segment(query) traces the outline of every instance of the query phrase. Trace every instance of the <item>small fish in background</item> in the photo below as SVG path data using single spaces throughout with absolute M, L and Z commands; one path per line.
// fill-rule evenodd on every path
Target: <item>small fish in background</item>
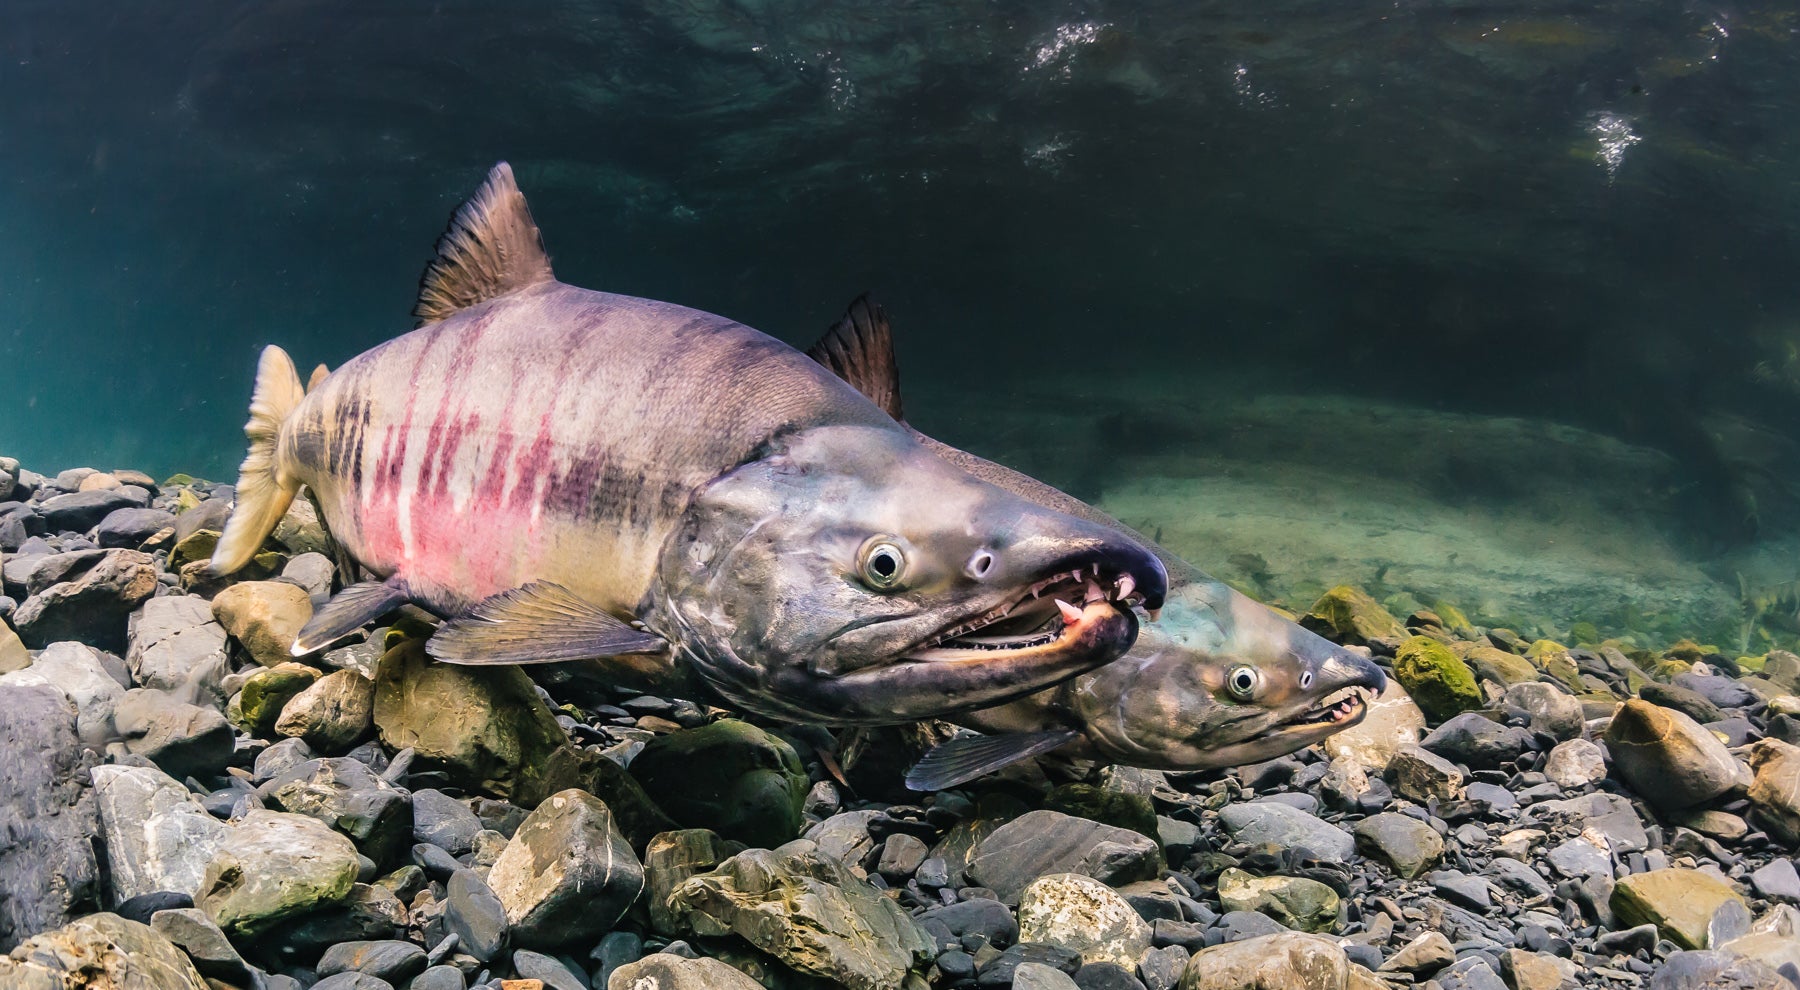
M 1021 499 L 938 458 L 870 401 L 793 348 L 731 320 L 673 304 L 585 290 L 557 282 L 514 173 L 502 162 L 456 215 L 423 279 L 416 328 L 302 384 L 288 355 L 271 345 L 259 365 L 236 504 L 211 566 L 224 575 L 246 564 L 304 485 L 345 554 L 375 578 L 338 593 L 297 636 L 296 656 L 319 650 L 406 602 L 451 619 L 427 643 L 436 659 L 465 665 L 588 661 L 626 681 L 696 678 L 732 705 L 776 718 L 848 725 L 903 722 L 1020 697 L 1121 656 L 1138 631 L 1133 604 L 1160 605 L 1167 579 L 1158 557 L 1128 534 Z
M 1361 721 L 1387 680 L 1382 670 L 1362 655 L 1330 642 L 1158 547 L 1171 579 L 1166 602 L 1122 658 L 1062 684 L 1009 703 L 952 716 L 950 720 L 986 735 L 958 738 L 935 747 L 909 773 L 906 784 L 915 790 L 939 790 L 1051 751 L 1149 769 L 1206 770 L 1261 762 L 1303 748 Z M 886 314 L 865 296 L 852 303 L 848 312 L 808 353 L 904 422 L 896 360 Z M 1125 533 L 1131 530 L 1104 513 L 1030 477 L 916 433 L 921 443 L 961 469 L 1033 502 Z

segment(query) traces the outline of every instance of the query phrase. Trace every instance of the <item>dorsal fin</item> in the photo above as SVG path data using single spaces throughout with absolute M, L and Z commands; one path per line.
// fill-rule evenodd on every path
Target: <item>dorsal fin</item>
M 873 401 L 896 421 L 903 421 L 903 416 L 897 364 L 889 325 L 884 309 L 865 293 L 851 303 L 845 316 L 821 337 L 806 353 Z
M 493 167 L 480 189 L 458 209 L 436 247 L 436 256 L 426 267 L 414 313 L 421 326 L 443 320 L 463 309 L 554 278 L 542 239 L 509 165 L 502 161 Z

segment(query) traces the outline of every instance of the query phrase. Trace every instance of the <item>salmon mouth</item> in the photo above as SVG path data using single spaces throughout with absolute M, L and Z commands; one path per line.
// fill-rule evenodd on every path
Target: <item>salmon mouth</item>
M 1358 723 L 1366 716 L 1373 698 L 1368 689 L 1361 686 L 1352 685 L 1333 692 L 1319 703 L 1283 724 L 1280 731 L 1289 732 L 1310 732 L 1321 731 L 1330 734 Z
M 1131 574 L 1105 574 L 1097 564 L 1052 575 L 1029 586 L 1015 598 L 947 628 L 902 654 L 903 659 L 935 663 L 998 659 L 1002 656 L 1057 653 L 1067 649 L 1094 649 L 1115 638 L 1122 626 L 1129 626 L 1128 635 L 1135 635 L 1136 623 L 1132 609 L 1145 601 Z

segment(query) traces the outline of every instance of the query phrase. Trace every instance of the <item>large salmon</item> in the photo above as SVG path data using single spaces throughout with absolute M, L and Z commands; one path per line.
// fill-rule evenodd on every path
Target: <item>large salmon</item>
M 953 721 L 989 735 L 955 740 L 936 748 L 909 774 L 908 783 L 921 791 L 945 788 L 1027 757 L 1053 750 L 1137 767 L 1198 771 L 1260 762 L 1301 748 L 1361 721 L 1372 696 L 1385 687 L 1385 674 L 1365 657 L 1327 641 L 1139 536 L 1162 556 L 1171 582 L 1157 622 L 1146 624 L 1125 656 L 1093 671 L 1007 704 L 952 716 Z M 866 393 L 898 421 L 903 415 L 890 327 L 883 311 L 864 297 L 808 353 Z M 1099 510 L 1033 478 L 917 433 L 920 442 L 963 470 L 1040 505 L 1128 534 L 1126 526 Z
M 287 354 L 270 346 L 259 367 L 236 506 L 212 563 L 223 574 L 245 565 L 303 485 L 310 489 L 334 538 L 375 580 L 344 590 L 300 633 L 295 653 L 314 651 L 406 601 L 450 619 L 427 647 L 439 659 L 467 664 L 595 660 L 627 672 L 684 667 L 733 704 L 772 716 L 844 724 L 903 721 L 992 704 L 1040 689 L 1120 656 L 1137 633 L 1133 603 L 1160 604 L 1167 578 L 1157 557 L 1129 535 L 1034 504 L 947 464 L 855 390 L 788 345 L 728 319 L 673 304 L 585 290 L 557 282 L 524 199 L 504 162 L 454 218 L 421 287 L 419 328 L 355 357 L 305 390 Z

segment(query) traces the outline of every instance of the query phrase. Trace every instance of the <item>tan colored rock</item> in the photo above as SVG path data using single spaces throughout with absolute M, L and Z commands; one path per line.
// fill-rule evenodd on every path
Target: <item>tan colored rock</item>
M 570 788 L 549 797 L 526 817 L 511 840 L 495 860 L 486 880 L 504 908 L 515 944 L 548 949 L 596 938 L 610 928 L 638 897 L 645 885 L 645 872 L 602 801 L 582 791 Z
M 245 581 L 220 590 L 212 602 L 214 616 L 230 635 L 238 640 L 260 665 L 271 667 L 292 659 L 291 648 L 299 632 L 313 614 L 312 604 L 305 590 L 295 585 L 277 581 Z
M 1663 935 L 1686 949 L 1705 949 L 1707 927 L 1715 911 L 1727 901 L 1746 902 L 1730 883 L 1703 871 L 1678 868 L 1667 868 L 1628 876 L 1617 881 L 1610 904 L 1622 928 L 1654 923 Z
M 1333 735 L 1320 744 L 1332 758 L 1351 758 L 1369 771 L 1384 771 L 1394 753 L 1407 746 L 1417 746 L 1425 731 L 1425 716 L 1395 679 L 1390 678 L 1386 687 L 1371 705 L 1368 713 L 1360 723 Z
M 743 844 L 725 841 L 712 831 L 704 829 L 686 829 L 656 834 L 647 845 L 644 860 L 646 880 L 646 900 L 652 927 L 657 932 L 671 938 L 676 937 L 677 927 L 667 904 L 668 895 L 689 877 L 712 870 L 725 860 L 743 850 Z
M 1340 642 L 1356 645 L 1366 644 L 1373 640 L 1388 640 L 1396 642 L 1406 639 L 1409 635 L 1402 624 L 1378 602 L 1360 590 L 1348 585 L 1341 585 L 1329 589 L 1299 621 L 1302 626 Z
M 1637 698 L 1621 703 L 1603 737 L 1612 760 L 1612 772 L 1652 804 L 1664 809 L 1686 808 L 1705 803 L 1736 787 L 1750 785 L 1750 773 L 1729 752 L 1719 738 L 1686 715 Z
M 1754 775 L 1748 794 L 1760 820 L 1767 825 L 1770 831 L 1790 843 L 1800 841 L 1800 747 L 1770 738 L 1758 741 L 1750 748 L 1749 759 Z
M 1259 877 L 1230 867 L 1220 874 L 1216 888 L 1224 911 L 1255 911 L 1270 917 L 1287 928 L 1310 932 L 1328 931 L 1336 924 L 1340 900 L 1336 892 L 1323 883 L 1305 878 L 1281 876 Z
M 1470 646 L 1463 654 L 1463 658 L 1480 679 L 1496 682 L 1505 687 L 1521 683 L 1535 682 L 1540 672 L 1531 661 L 1510 652 L 1487 646 Z
M 1547 953 L 1514 948 L 1506 950 L 1502 957 L 1502 967 L 1508 977 L 1507 984 L 1515 990 L 1560 990 L 1564 987 L 1578 987 L 1577 977 L 1580 971 L 1572 961 Z
M 0 621 L 0 675 L 23 669 L 31 663 L 31 657 L 29 652 L 12 628 L 3 621 Z
M 1351 967 L 1342 949 L 1329 939 L 1319 936 L 1290 932 L 1251 938 L 1202 949 L 1190 958 L 1179 985 L 1180 990 L 1347 990 Z
M 81 492 L 116 489 L 122 486 L 122 482 L 111 473 L 96 472 L 89 475 L 82 480 L 77 490 Z
M 314 751 L 324 754 L 334 754 L 346 751 L 367 735 L 373 727 L 374 684 L 353 670 L 339 670 L 320 678 L 288 700 L 273 728 L 278 735 L 303 738 Z
M 1151 929 L 1133 907 L 1111 887 L 1083 875 L 1066 873 L 1040 877 L 1021 892 L 1017 916 L 1021 941 L 1051 944 L 1080 953 L 1083 963 L 1111 962 L 1129 971 L 1135 968 L 1140 955 L 1151 946 Z

